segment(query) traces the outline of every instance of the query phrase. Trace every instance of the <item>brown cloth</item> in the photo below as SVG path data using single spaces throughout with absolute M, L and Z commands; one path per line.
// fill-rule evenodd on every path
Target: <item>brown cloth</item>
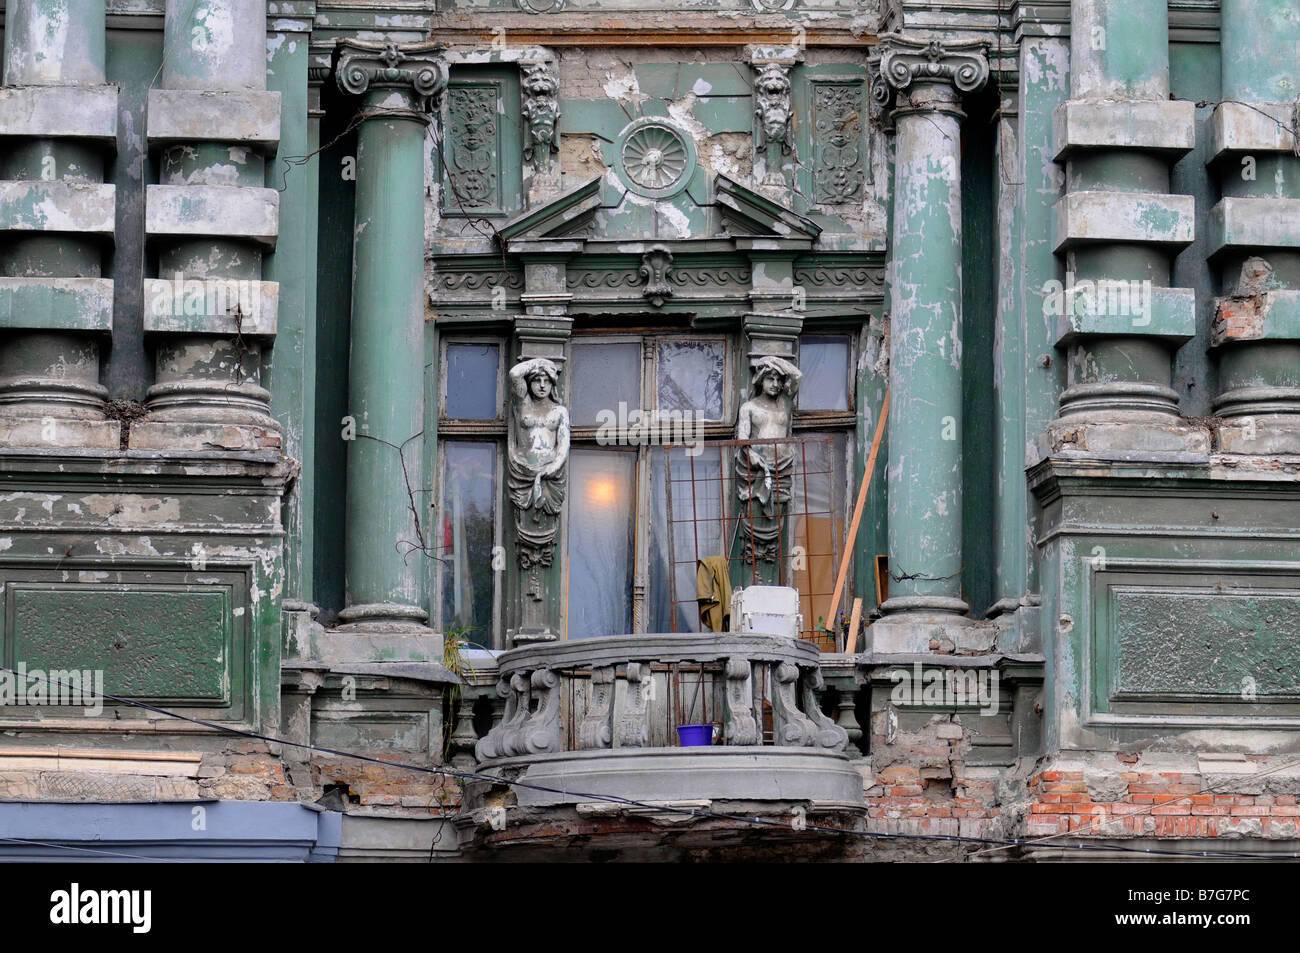
M 697 599 L 701 625 L 714 633 L 726 631 L 729 625 L 730 607 L 732 595 L 727 559 L 721 555 L 699 559 L 697 566 Z

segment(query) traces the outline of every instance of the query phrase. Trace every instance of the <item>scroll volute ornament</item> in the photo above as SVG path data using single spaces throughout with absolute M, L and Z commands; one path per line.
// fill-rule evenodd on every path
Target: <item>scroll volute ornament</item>
M 936 40 L 924 40 L 897 33 L 880 38 L 880 77 L 888 88 L 897 91 L 905 90 L 917 82 L 944 82 L 952 84 L 958 92 L 967 93 L 980 89 L 990 77 L 986 43 L 981 40 L 940 43 Z M 886 92 L 873 86 L 873 97 L 879 103 Z
M 394 88 L 412 92 L 427 103 L 437 101 L 447 85 L 447 68 L 440 55 L 445 48 L 444 44 L 433 42 L 401 44 L 343 38 L 338 41 L 339 56 L 335 72 L 340 89 L 347 93 L 360 95 L 373 88 Z

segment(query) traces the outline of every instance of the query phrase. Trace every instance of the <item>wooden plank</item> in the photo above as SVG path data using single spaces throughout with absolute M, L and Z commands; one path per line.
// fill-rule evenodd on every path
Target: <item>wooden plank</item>
M 862 613 L 863 603 L 863 599 L 860 597 L 854 599 L 850 618 L 848 638 L 846 648 L 846 653 L 853 655 L 856 651 L 858 631 Z
M 890 391 L 887 387 L 880 411 L 864 474 L 859 490 L 851 522 L 848 530 L 830 606 L 830 621 L 834 626 L 834 619 L 843 591 L 853 550 L 853 546 L 859 526 L 872 477 L 887 418 L 890 401 Z

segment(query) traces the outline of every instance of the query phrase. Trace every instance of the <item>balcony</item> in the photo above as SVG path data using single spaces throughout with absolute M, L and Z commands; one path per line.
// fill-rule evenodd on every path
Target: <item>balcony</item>
M 850 730 L 824 714 L 819 702 L 824 657 L 812 643 L 793 638 L 751 633 L 623 635 L 529 646 L 503 653 L 497 661 L 496 698 L 490 730 L 473 744 L 474 771 L 511 782 L 477 781 L 466 786 L 464 809 L 485 833 L 535 819 L 553 809 L 572 809 L 582 818 L 621 816 L 653 817 L 660 823 L 687 824 L 707 811 L 727 813 L 729 804 L 745 803 L 745 813 L 834 817 L 833 824 L 853 823 L 864 811 L 862 774 L 850 759 Z M 715 735 L 708 746 L 682 746 L 676 729 L 679 724 L 712 724 Z M 471 696 L 467 696 L 453 744 L 460 748 L 456 763 L 469 767 Z M 486 714 L 487 672 L 479 670 L 468 681 L 482 685 L 477 711 Z M 857 733 L 851 710 L 841 705 L 837 714 Z

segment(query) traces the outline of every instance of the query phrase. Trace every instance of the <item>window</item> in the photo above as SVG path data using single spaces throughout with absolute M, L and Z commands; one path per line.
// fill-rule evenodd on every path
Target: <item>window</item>
M 844 412 L 854 409 L 851 398 L 853 386 L 852 338 L 846 334 L 804 334 L 799 337 L 799 365 L 803 373 L 797 400 L 797 410 L 801 412 Z
M 571 639 L 623 633 L 670 630 L 665 496 L 662 445 L 690 443 L 729 433 L 728 419 L 735 414 L 728 397 L 729 348 L 725 337 L 640 336 L 575 336 L 570 347 L 568 391 L 574 443 L 570 459 L 565 578 L 565 633 Z
M 498 572 L 493 571 L 494 553 L 502 538 L 501 473 L 504 438 L 504 340 L 485 337 L 449 337 L 441 345 L 438 457 L 435 527 L 429 544 L 437 557 L 434 573 L 434 623 L 442 632 L 459 631 L 466 640 L 482 647 L 495 647 L 494 636 L 500 629 L 501 597 Z
M 485 342 L 448 342 L 445 348 L 445 373 L 443 379 L 443 417 L 452 420 L 497 420 L 501 415 L 501 403 L 500 344 Z

